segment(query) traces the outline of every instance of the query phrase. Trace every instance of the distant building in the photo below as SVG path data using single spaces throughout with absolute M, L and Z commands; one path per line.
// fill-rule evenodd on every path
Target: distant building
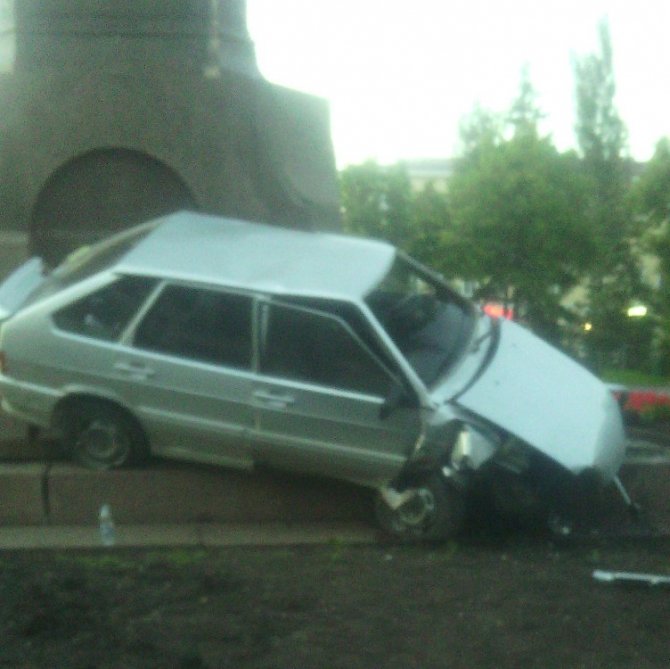
M 449 178 L 453 175 L 455 159 L 451 158 L 431 158 L 429 159 L 414 159 L 402 161 L 407 171 L 412 187 L 413 191 L 421 191 L 430 183 L 437 191 L 446 192 Z

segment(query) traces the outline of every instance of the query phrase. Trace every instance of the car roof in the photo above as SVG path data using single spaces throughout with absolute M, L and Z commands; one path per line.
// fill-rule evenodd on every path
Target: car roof
M 376 286 L 388 271 L 396 255 L 395 247 L 387 243 L 331 233 L 298 230 L 191 212 L 177 212 L 157 220 L 155 228 L 133 248 L 119 259 L 114 269 L 119 273 L 158 276 L 279 294 L 327 297 L 343 299 L 360 299 Z

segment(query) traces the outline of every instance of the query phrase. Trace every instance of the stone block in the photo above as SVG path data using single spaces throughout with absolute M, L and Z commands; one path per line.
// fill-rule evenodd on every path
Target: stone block
M 43 502 L 43 484 L 46 465 L 36 464 L 5 464 L 0 467 L 0 526 L 4 527 L 41 525 L 46 522 L 45 508 Z
M 96 523 L 100 506 L 106 503 L 111 505 L 116 524 L 147 524 L 272 522 L 341 521 L 371 519 L 372 507 L 369 492 L 343 483 L 264 472 L 248 473 L 214 467 L 182 464 L 161 463 L 142 469 L 95 472 L 68 465 L 54 465 L 49 474 L 49 519 L 53 525 L 92 525 Z

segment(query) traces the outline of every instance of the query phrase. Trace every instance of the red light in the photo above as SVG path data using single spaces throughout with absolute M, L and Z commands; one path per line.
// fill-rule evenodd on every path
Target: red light
M 505 306 L 499 303 L 485 303 L 482 307 L 483 312 L 492 318 L 498 319 L 503 318 L 509 320 L 514 320 L 514 312 L 513 308 Z

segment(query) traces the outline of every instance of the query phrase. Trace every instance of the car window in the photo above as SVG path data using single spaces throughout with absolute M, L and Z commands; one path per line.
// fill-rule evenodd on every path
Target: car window
M 129 277 L 122 277 L 110 284 L 84 297 L 53 314 L 53 321 L 59 329 L 78 334 L 104 340 L 116 340 L 120 335 L 141 306 L 156 283 L 155 280 L 142 277 Z
M 368 306 L 422 381 L 430 388 L 453 365 L 470 342 L 475 322 L 473 308 L 464 299 L 448 290 L 418 266 L 402 258 L 397 258 L 395 263 L 381 283 L 365 298 Z
M 212 290 L 172 285 L 168 285 L 161 293 L 138 327 L 134 339 L 135 347 L 171 354 L 195 360 L 248 370 L 251 366 L 252 350 L 251 323 L 252 303 L 249 297 L 237 294 L 228 294 Z
M 391 386 L 391 377 L 372 356 L 343 320 L 331 315 L 303 310 L 281 305 L 270 305 L 265 335 L 261 353 L 261 373 L 347 390 L 382 396 L 386 396 Z
M 383 347 L 373 331 L 367 318 L 355 304 L 339 300 L 309 297 L 282 296 L 281 301 L 282 303 L 334 316 L 344 322 L 381 363 L 393 375 L 402 376 L 398 371 L 396 362 Z

